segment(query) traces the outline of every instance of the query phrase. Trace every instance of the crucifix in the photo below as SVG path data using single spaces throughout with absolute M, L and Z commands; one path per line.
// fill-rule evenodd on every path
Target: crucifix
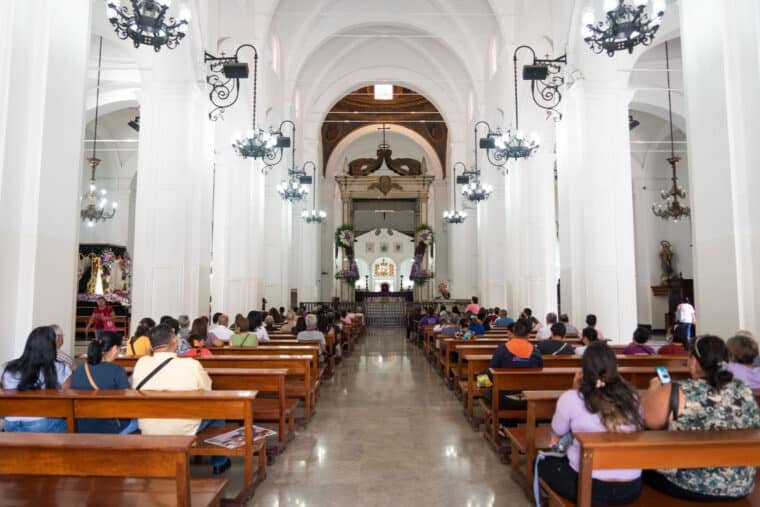
M 380 149 L 387 150 L 389 147 L 386 140 L 386 131 L 390 131 L 390 127 L 387 127 L 385 123 L 384 124 L 383 122 L 382 127 L 378 128 L 378 130 L 382 131 L 382 142 L 379 146 Z

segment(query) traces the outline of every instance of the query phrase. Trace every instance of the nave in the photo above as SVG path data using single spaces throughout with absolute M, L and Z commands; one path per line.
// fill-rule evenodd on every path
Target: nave
M 420 349 L 406 341 L 401 329 L 369 328 L 351 356 L 346 356 L 333 378 L 324 384 L 313 419 L 267 471 L 267 478 L 257 490 L 251 505 L 257 506 L 416 506 L 451 505 L 473 507 L 508 505 L 518 507 L 530 505 L 523 492 L 510 477 L 509 469 L 488 446 L 481 432 L 474 432 L 463 415 L 461 404 L 425 360 Z M 238 489 L 232 475 L 230 489 Z

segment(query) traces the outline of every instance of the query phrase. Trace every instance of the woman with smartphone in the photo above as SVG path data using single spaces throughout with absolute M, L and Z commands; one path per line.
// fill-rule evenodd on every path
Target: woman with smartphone
M 650 429 L 667 429 L 671 431 L 705 430 L 712 431 L 760 428 L 760 411 L 750 388 L 743 383 L 734 379 L 726 364 L 728 358 L 726 346 L 722 339 L 716 336 L 705 335 L 697 338 L 691 344 L 688 361 L 691 379 L 672 383 L 666 372 L 658 371 L 658 377 L 651 379 L 649 391 L 643 399 L 642 406 L 645 422 Z M 728 501 L 746 497 L 754 488 L 756 472 L 754 468 L 740 467 L 725 467 L 721 468 L 706 468 L 645 471 L 643 477 L 645 483 L 662 492 L 677 498 L 692 501 Z

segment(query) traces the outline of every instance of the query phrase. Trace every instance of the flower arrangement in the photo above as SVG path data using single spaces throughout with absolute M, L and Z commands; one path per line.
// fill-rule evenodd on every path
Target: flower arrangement
M 359 280 L 360 277 L 357 264 L 356 263 L 352 263 L 351 267 L 347 269 L 339 271 L 335 276 L 336 279 L 345 281 L 346 282 L 352 284 Z
M 335 240 L 338 247 L 346 249 L 349 248 L 353 249 L 353 245 L 355 241 L 355 233 L 353 227 L 349 225 L 343 225 L 337 229 L 335 235 Z
M 432 272 L 428 270 L 421 267 L 415 263 L 412 268 L 409 278 L 410 279 L 417 283 L 424 283 L 430 279 L 434 276 Z

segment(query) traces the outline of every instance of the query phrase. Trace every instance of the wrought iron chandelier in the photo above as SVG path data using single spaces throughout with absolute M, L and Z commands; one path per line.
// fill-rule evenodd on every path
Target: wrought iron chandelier
M 565 82 L 561 77 L 552 78 L 551 84 L 535 85 L 539 77 L 545 79 L 550 72 L 555 74 L 559 72 L 559 65 L 566 62 L 565 56 L 552 60 L 540 60 L 536 59 L 534 50 L 528 46 L 520 46 L 515 49 L 513 56 L 514 90 L 514 105 L 515 119 L 514 128 L 508 128 L 503 132 L 499 126 L 494 131 L 488 122 L 480 120 L 475 126 L 475 137 L 477 142 L 479 126 L 485 125 L 488 130 L 486 137 L 480 138 L 479 147 L 486 150 L 488 160 L 493 165 L 502 169 L 506 173 L 505 166 L 509 159 L 519 160 L 531 157 L 540 148 L 540 141 L 538 135 L 534 132 L 527 136 L 519 127 L 518 77 L 517 70 L 517 54 L 522 49 L 528 49 L 533 53 L 534 64 L 523 68 L 523 79 L 531 80 L 531 85 L 533 100 L 540 107 L 560 116 L 556 109 L 562 99 L 558 88 Z M 538 99 L 535 91 L 544 101 Z
M 493 191 L 493 185 L 481 183 L 479 175 L 474 177 L 467 183 L 463 186 L 462 193 L 465 198 L 476 203 L 483 201 L 488 199 Z
M 453 198 L 453 208 L 443 212 L 443 218 L 446 223 L 453 224 L 461 224 L 466 220 L 467 214 L 465 211 L 457 209 L 456 202 L 456 186 L 457 182 L 456 171 L 457 166 L 461 165 L 466 171 L 466 166 L 460 162 L 454 164 L 452 171 L 453 181 L 452 190 Z
M 305 198 L 308 193 L 308 187 L 300 182 L 300 178 L 292 175 L 286 180 L 284 180 L 279 183 L 276 188 L 282 199 L 291 202 L 296 202 Z
M 632 54 L 634 48 L 639 45 L 649 46 L 662 21 L 666 8 L 666 0 L 652 0 L 651 14 L 647 10 L 648 0 L 633 0 L 631 4 L 624 0 L 604 0 L 603 7 L 606 19 L 596 22 L 593 10 L 587 10 L 584 14 L 582 19 L 584 40 L 596 54 L 606 52 L 609 57 L 614 56 L 615 52 L 625 50 Z
M 89 227 L 93 227 L 97 222 L 104 221 L 111 219 L 115 216 L 118 205 L 116 201 L 112 201 L 109 209 L 105 209 L 109 201 L 106 197 L 107 191 L 103 189 L 98 190 L 95 180 L 96 169 L 101 160 L 96 157 L 97 138 L 99 110 L 99 95 L 101 71 L 102 59 L 102 47 L 103 39 L 101 36 L 99 45 L 98 68 L 96 91 L 96 104 L 92 156 L 87 160 L 90 167 L 90 182 L 88 192 L 82 199 L 87 201 L 85 207 L 80 210 L 80 216 L 84 223 Z
M 328 218 L 326 212 L 317 208 L 316 202 L 317 194 L 317 182 L 318 178 L 316 165 L 311 161 L 306 161 L 300 171 L 305 175 L 307 167 L 311 167 L 314 175 L 312 180 L 314 189 L 313 194 L 313 204 L 311 210 L 302 210 L 301 217 L 309 224 L 320 224 Z
M 189 9 L 185 7 L 181 9 L 178 18 L 167 17 L 167 11 L 171 6 L 172 0 L 130 0 L 132 9 L 130 13 L 129 7 L 121 5 L 121 0 L 106 0 L 106 10 L 107 18 L 113 26 L 118 37 L 123 40 L 132 39 L 135 48 L 139 48 L 141 44 L 152 46 L 157 53 L 164 46 L 170 49 L 176 48 L 187 33 L 191 13 Z
M 667 160 L 670 165 L 672 170 L 671 183 L 671 187 L 668 189 L 661 190 L 660 195 L 665 202 L 662 204 L 653 204 L 652 209 L 653 213 L 664 220 L 669 220 L 676 222 L 682 219 L 690 217 L 690 206 L 683 204 L 678 199 L 686 199 L 687 195 L 684 189 L 678 184 L 677 171 L 677 165 L 681 158 L 675 155 L 674 144 L 671 92 L 668 42 L 666 40 L 665 44 L 668 99 L 671 155 Z

